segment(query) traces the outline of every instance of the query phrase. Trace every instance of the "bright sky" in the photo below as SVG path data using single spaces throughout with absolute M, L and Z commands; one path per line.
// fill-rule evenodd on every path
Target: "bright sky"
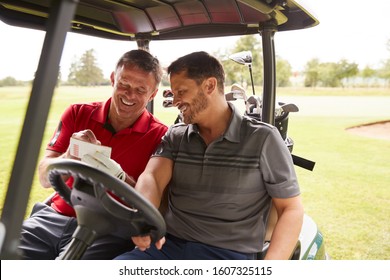
M 290 62 L 294 70 L 302 70 L 307 61 L 313 58 L 318 58 L 322 62 L 336 62 L 342 59 L 346 59 L 350 62 L 358 63 L 361 69 L 367 65 L 374 68 L 380 66 L 381 61 L 390 57 L 390 52 L 385 45 L 390 39 L 390 17 L 388 13 L 390 6 L 390 0 L 312 0 L 308 2 L 310 6 L 305 5 L 319 19 L 320 23 L 317 27 L 302 30 L 276 33 L 275 38 L 275 45 L 277 54 Z M 45 32 L 9 26 L 0 21 L 0 32 L 1 36 L 0 49 L 0 79 L 10 76 L 20 80 L 31 80 L 37 67 Z M 69 33 L 67 37 L 66 43 L 61 61 L 61 69 L 64 80 L 66 79 L 70 65 L 75 57 L 79 58 L 85 51 L 94 48 L 99 67 L 103 70 L 105 77 L 108 77 L 121 54 L 137 47 L 135 42 L 120 42 Z M 178 57 L 194 51 L 203 50 L 211 52 L 232 47 L 238 37 L 196 40 L 183 40 L 172 42 L 151 42 L 150 47 L 152 53 L 158 57 L 163 64 L 167 65 L 173 60 Z

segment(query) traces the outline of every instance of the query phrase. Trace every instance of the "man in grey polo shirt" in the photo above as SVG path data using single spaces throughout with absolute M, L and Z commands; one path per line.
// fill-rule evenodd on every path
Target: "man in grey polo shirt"
M 132 237 L 137 248 L 116 258 L 118 259 L 254 259 L 257 252 L 262 250 L 267 220 L 272 202 L 278 212 L 278 220 L 273 233 L 266 259 L 284 259 L 288 258 L 297 242 L 303 219 L 303 208 L 300 197 L 300 192 L 290 153 L 276 128 L 267 124 L 242 116 L 234 106 L 224 99 L 224 70 L 218 60 L 204 52 L 197 52 L 182 57 L 172 63 L 168 69 L 174 99 L 173 103 L 182 113 L 184 124 L 178 124 L 171 127 L 140 177 L 135 187 L 158 208 L 166 191 L 168 195 L 168 206 L 164 215 L 167 226 L 167 235 L 153 245 L 149 236 Z

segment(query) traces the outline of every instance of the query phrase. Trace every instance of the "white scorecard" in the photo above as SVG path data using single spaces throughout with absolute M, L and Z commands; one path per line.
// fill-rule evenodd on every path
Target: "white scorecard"
M 111 147 L 100 145 L 94 144 L 76 139 L 71 137 L 70 142 L 70 154 L 75 157 L 80 158 L 81 158 L 86 154 L 92 154 L 96 152 L 97 151 L 105 155 L 110 158 L 111 154 Z

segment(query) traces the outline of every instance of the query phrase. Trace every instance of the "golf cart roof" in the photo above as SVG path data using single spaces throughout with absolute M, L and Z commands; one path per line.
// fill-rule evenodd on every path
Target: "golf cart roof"
M 103 1 L 89 0 L 79 0 L 71 25 L 71 31 L 78 33 L 110 39 L 123 40 L 165 40 L 198 38 L 254 34 L 258 33 L 261 25 L 272 20 L 276 23 L 278 31 L 302 29 L 317 25 L 318 21 L 306 10 L 295 1 L 289 0 L 159 0 L 107 0 Z M 45 0 L 0 0 L 0 20 L 11 25 L 42 30 L 46 30 L 48 18 L 50 13 L 51 7 L 55 1 Z

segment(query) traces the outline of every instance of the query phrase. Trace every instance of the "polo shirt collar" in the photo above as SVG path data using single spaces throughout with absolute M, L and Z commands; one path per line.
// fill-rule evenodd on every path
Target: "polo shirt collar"
M 142 133 L 146 133 L 148 131 L 150 123 L 150 119 L 151 117 L 149 113 L 145 108 L 143 112 L 140 116 L 131 127 L 127 128 L 134 132 Z M 93 119 L 94 119 L 98 122 L 103 124 L 105 123 L 108 116 L 110 106 L 111 102 L 111 98 L 110 97 L 107 101 L 103 102 L 102 106 L 99 106 L 93 114 Z
M 228 128 L 224 134 L 223 137 L 231 142 L 235 142 L 238 143 L 240 142 L 240 138 L 241 124 L 243 118 L 241 114 L 237 109 L 232 103 L 228 102 L 228 104 L 232 111 L 232 113 L 230 121 Z M 189 124 L 188 127 L 188 141 L 190 140 L 189 137 L 193 134 L 199 134 L 199 130 L 197 125 L 195 124 Z
M 92 118 L 98 122 L 104 124 L 106 121 L 108 114 L 111 102 L 111 98 L 108 99 L 108 100 L 102 103 L 102 106 L 97 107 L 94 113 L 93 114 Z
M 224 134 L 224 138 L 232 142 L 240 143 L 240 138 L 241 132 L 240 134 L 241 128 L 241 124 L 243 119 L 242 115 L 232 103 L 228 102 L 229 107 L 232 109 L 232 114 L 228 128 Z

